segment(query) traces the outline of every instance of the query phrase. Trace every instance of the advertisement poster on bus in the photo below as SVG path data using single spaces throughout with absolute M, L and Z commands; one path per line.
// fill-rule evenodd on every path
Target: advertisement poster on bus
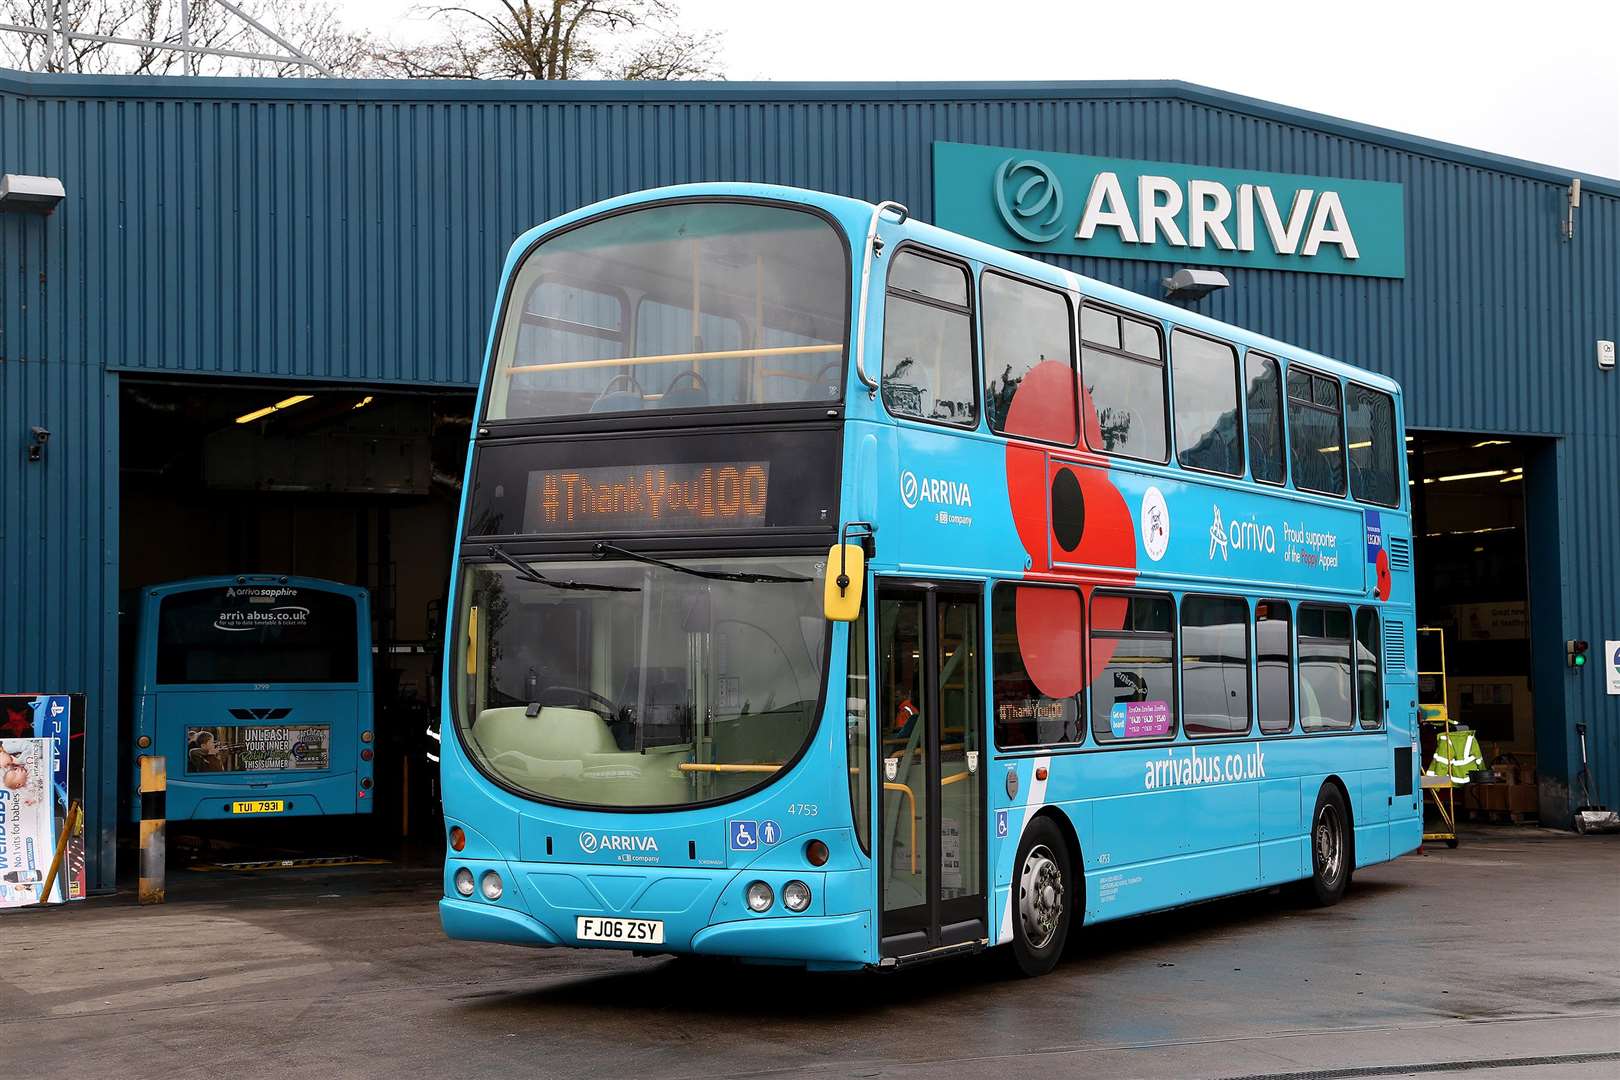
M 57 842 L 72 804 L 83 806 L 85 697 L 83 693 L 6 695 L 0 698 L 0 737 L 31 737 L 51 740 L 53 765 L 49 780 L 52 844 Z M 83 818 L 81 813 L 68 840 L 68 848 L 48 902 L 56 903 L 82 899 L 86 896 L 85 838 Z
M 52 801 L 53 740 L 43 738 L 0 738 L 0 907 L 19 907 L 41 902 L 44 881 L 52 859 L 54 843 Z
M 325 770 L 329 768 L 331 735 L 330 725 L 312 725 L 191 726 L 187 728 L 187 773 Z

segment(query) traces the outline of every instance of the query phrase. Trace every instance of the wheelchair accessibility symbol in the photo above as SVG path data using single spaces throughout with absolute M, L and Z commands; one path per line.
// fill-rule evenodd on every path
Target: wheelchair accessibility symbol
M 1008 814 L 1005 810 L 996 811 L 996 837 L 1003 838 L 1007 837 L 1009 833 Z
M 754 820 L 731 820 L 730 825 L 730 850 L 747 851 L 757 850 L 759 846 L 759 823 Z

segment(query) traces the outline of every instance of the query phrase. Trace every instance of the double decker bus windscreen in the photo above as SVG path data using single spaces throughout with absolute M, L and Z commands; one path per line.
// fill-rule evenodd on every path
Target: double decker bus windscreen
M 487 420 L 558 417 L 587 414 L 830 401 L 840 398 L 845 361 L 849 304 L 848 253 L 842 237 L 827 220 L 810 212 L 761 203 L 699 201 L 662 204 L 605 217 L 547 238 L 523 258 L 507 298 L 487 399 Z
M 823 556 L 669 559 L 657 565 L 621 560 L 466 565 L 459 591 L 459 640 L 454 651 L 455 711 L 469 750 L 488 772 L 509 786 L 545 799 L 599 806 L 676 806 L 722 799 L 765 783 L 795 758 L 812 734 L 819 712 L 829 628 L 822 609 Z M 716 580 L 716 573 L 758 575 L 755 580 Z M 539 577 L 518 571 L 529 565 Z

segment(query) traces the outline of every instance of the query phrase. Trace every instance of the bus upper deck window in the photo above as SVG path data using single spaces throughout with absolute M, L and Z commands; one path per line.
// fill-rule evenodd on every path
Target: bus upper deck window
M 1357 500 L 1388 506 L 1398 505 L 1400 484 L 1398 464 L 1401 455 L 1396 452 L 1394 405 L 1391 395 L 1353 383 L 1348 387 L 1346 416 L 1351 492 Z
M 1293 478 L 1296 488 L 1342 496 L 1346 489 L 1344 444 L 1338 380 L 1295 367 L 1290 367 L 1287 378 L 1288 410 Z
M 1073 446 L 1077 436 L 1075 378 L 1070 303 L 1063 293 L 987 271 L 980 280 L 985 358 L 986 409 L 992 430 Z
M 968 305 L 968 282 L 965 268 L 903 249 L 891 263 L 884 319 L 882 396 L 890 414 L 972 428 L 977 425 L 977 396 L 971 310 Z
M 487 420 L 501 420 L 836 400 L 842 393 L 849 307 L 848 258 L 844 241 L 832 224 L 814 213 L 779 205 L 689 201 L 638 207 L 547 236 L 525 255 L 511 282 L 487 395 Z
M 1153 462 L 1167 461 L 1168 442 L 1164 370 L 1159 332 L 1157 327 L 1088 305 L 1082 315 L 1082 416 L 1088 444 L 1092 449 Z
M 1251 475 L 1256 481 L 1281 485 L 1286 479 L 1283 444 L 1282 393 L 1278 361 L 1268 356 L 1251 352 L 1245 356 L 1248 450 Z
M 1171 360 L 1178 459 L 1184 466 L 1229 475 L 1242 475 L 1243 468 L 1242 423 L 1238 400 L 1236 353 L 1231 345 L 1176 329 L 1172 335 Z

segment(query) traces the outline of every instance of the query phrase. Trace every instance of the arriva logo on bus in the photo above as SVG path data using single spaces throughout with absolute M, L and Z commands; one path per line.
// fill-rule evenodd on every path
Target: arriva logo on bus
M 933 144 L 937 224 L 995 244 L 1035 252 L 1390 277 L 1404 277 L 1404 192 L 1399 184 L 1209 168 L 1174 163 L 1134 161 L 950 143 Z

